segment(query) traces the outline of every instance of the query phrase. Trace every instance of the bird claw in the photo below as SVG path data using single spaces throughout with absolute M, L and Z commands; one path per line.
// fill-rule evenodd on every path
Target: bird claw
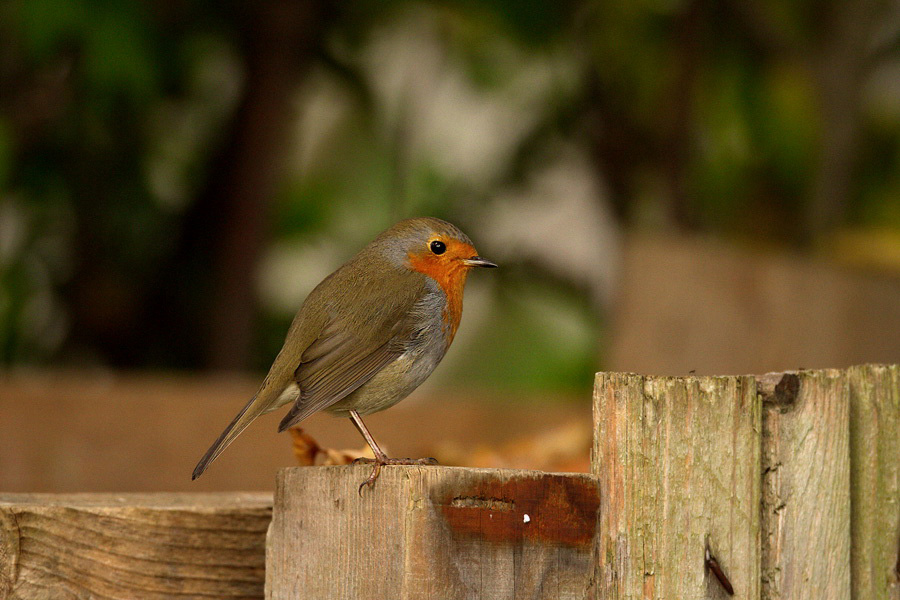
M 373 470 L 367 479 L 361 483 L 357 491 L 361 497 L 363 489 L 367 486 L 373 486 L 380 473 L 381 466 L 386 465 L 438 465 L 439 463 L 434 457 L 418 458 L 390 458 L 386 457 L 373 459 L 362 457 L 354 460 L 351 464 L 373 464 Z
M 373 464 L 373 469 L 368 478 L 361 483 L 358 489 L 358 494 L 361 498 L 363 489 L 367 486 L 374 486 L 375 481 L 379 475 L 381 466 L 384 462 L 383 461 L 368 459 L 355 459 L 353 464 L 372 462 Z

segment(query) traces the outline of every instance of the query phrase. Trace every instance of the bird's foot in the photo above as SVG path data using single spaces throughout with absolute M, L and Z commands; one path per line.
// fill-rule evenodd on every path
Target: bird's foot
M 374 484 L 380 473 L 381 466 L 386 465 L 438 465 L 439 463 L 436 459 L 431 457 L 423 458 L 391 458 L 384 456 L 385 457 L 367 458 L 358 458 L 354 460 L 352 464 L 373 464 L 373 469 L 369 477 L 358 487 L 360 496 L 364 487 L 374 485 Z

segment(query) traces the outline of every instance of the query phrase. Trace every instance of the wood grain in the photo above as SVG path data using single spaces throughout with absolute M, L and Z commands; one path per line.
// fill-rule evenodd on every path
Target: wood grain
M 852 598 L 860 600 L 900 600 L 900 496 L 900 365 L 863 365 L 849 369 L 850 397 L 850 426 L 851 554 Z
M 598 597 L 611 600 L 630 598 L 668 599 L 725 598 L 725 590 L 704 565 L 707 545 L 733 586 L 737 598 L 759 598 L 760 406 L 753 377 L 657 377 L 618 373 L 598 373 L 595 385 L 594 398 L 595 441 L 592 462 L 601 490 L 600 528 L 597 577 Z
M 266 494 L 157 494 L 0 494 L 0 600 L 95 598 L 111 599 L 218 598 L 262 598 L 264 582 L 265 537 L 271 516 L 271 496 Z
M 358 486 L 367 476 L 371 467 L 364 466 L 288 468 L 279 473 L 267 555 L 266 597 L 270 599 L 353 600 L 364 598 L 401 600 L 460 599 L 585 599 L 593 573 L 593 555 L 599 499 L 596 481 L 588 475 L 443 467 L 385 467 L 374 487 L 357 494 Z
M 850 597 L 850 534 L 849 385 L 846 370 L 817 370 L 775 374 L 759 377 L 759 386 L 763 400 L 763 426 L 762 577 L 762 599 L 767 600 L 797 599 L 844 600 Z

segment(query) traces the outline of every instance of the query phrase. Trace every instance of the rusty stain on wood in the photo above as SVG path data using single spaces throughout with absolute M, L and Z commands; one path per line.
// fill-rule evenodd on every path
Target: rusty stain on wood
M 542 475 L 532 479 L 506 480 L 486 478 L 476 481 L 470 489 L 458 490 L 442 497 L 442 490 L 437 490 L 431 502 L 439 508 L 450 530 L 455 534 L 475 537 L 491 543 L 503 542 L 518 543 L 524 539 L 539 542 L 584 547 L 590 545 L 594 538 L 600 501 L 597 486 L 582 479 L 569 479 L 556 476 Z

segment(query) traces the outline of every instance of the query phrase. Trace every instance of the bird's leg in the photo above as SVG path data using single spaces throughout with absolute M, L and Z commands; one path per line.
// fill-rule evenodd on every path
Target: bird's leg
M 373 485 L 379 474 L 381 466 L 386 463 L 387 458 L 386 454 L 382 451 L 365 425 L 357 411 L 350 409 L 350 419 L 371 448 L 375 457 L 372 472 L 368 478 L 359 486 L 358 493 L 361 495 L 363 488 L 368 485 Z M 368 462 L 365 460 L 357 459 L 353 462 Z
M 433 465 L 438 464 L 437 460 L 433 458 L 411 459 L 391 459 L 382 451 L 365 425 L 357 411 L 350 409 L 350 419 L 371 448 L 375 457 L 374 459 L 361 458 L 353 461 L 354 463 L 373 462 L 373 469 L 370 475 L 359 487 L 359 493 L 361 494 L 364 487 L 368 485 L 373 485 L 379 474 L 381 466 L 387 464 L 410 465 Z

